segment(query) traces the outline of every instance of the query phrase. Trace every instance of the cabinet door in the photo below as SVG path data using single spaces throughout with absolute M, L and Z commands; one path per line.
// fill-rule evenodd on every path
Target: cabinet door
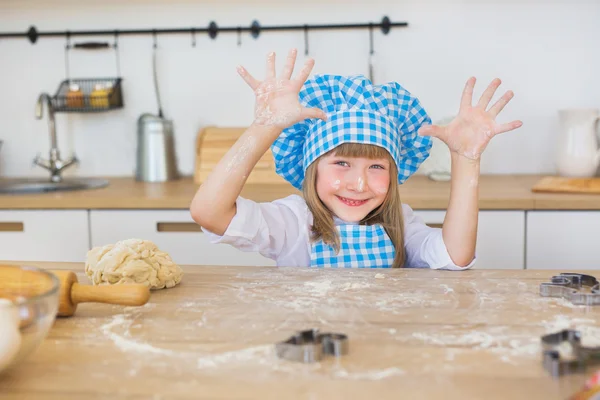
M 600 247 L 599 243 L 600 223 L 600 211 L 529 211 L 527 215 L 527 269 L 554 269 L 567 270 L 600 269 Z
M 92 246 L 101 246 L 132 238 L 151 240 L 162 250 L 170 254 L 173 260 L 178 264 L 207 265 L 235 265 L 266 266 L 275 265 L 274 260 L 268 259 L 257 253 L 243 252 L 229 245 L 223 244 L 211 244 L 201 231 L 199 226 L 193 221 L 188 210 L 91 210 L 90 217 Z
M 89 248 L 88 210 L 1 210 L 0 215 L 0 259 L 14 261 L 84 262 Z
M 476 253 L 477 260 L 473 268 L 482 269 L 524 269 L 525 233 L 525 211 L 479 211 L 479 218 Z M 428 226 L 441 228 L 445 215 L 445 211 L 415 210 L 415 214 L 421 217 Z

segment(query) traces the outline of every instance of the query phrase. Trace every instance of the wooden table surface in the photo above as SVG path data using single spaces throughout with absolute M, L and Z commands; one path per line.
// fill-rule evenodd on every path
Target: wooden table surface
M 99 189 L 38 194 L 14 195 L 0 195 L 0 209 L 187 209 L 198 187 L 191 178 L 187 177 L 176 181 L 161 183 L 149 183 L 137 182 L 132 178 L 108 178 L 110 183 L 108 187 Z M 600 210 L 600 194 L 532 193 L 531 188 L 544 176 L 540 175 L 483 175 L 480 179 L 480 194 L 479 207 L 483 210 L 501 210 L 505 209 L 528 210 Z M 415 209 L 447 209 L 450 190 L 450 182 L 436 182 L 423 175 L 414 175 L 401 186 L 401 200 Z M 299 192 L 288 184 L 246 184 L 241 195 L 255 201 L 271 201 Z
M 45 400 L 86 399 L 308 399 L 392 398 L 397 399 L 564 399 L 577 391 L 592 372 L 553 379 L 541 366 L 540 335 L 570 327 L 582 330 L 584 345 L 600 345 L 600 308 L 575 306 L 563 300 L 539 297 L 538 286 L 557 271 L 474 270 L 461 272 L 422 270 L 327 270 L 267 267 L 189 267 L 184 267 L 183 283 L 175 288 L 153 292 L 149 303 L 139 308 L 97 304 L 81 304 L 73 318 L 57 319 L 46 340 L 23 364 L 0 377 L 0 398 Z M 346 356 L 313 364 L 294 363 L 276 358 L 273 345 L 299 330 L 314 328 L 348 334 L 350 350 Z M 88 283 L 79 264 L 27 263 L 44 267 L 75 269 L 81 282 Z

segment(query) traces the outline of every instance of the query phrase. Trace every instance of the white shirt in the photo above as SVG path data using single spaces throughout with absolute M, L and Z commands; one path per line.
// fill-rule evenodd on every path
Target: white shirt
M 310 233 L 313 217 L 304 199 L 297 195 L 291 195 L 285 198 L 271 202 L 259 203 L 240 197 L 236 201 L 237 211 L 222 237 L 202 228 L 211 243 L 227 243 L 243 251 L 258 252 L 265 257 L 276 260 L 277 266 L 297 266 L 308 267 L 310 263 L 311 246 Z M 404 228 L 404 243 L 406 255 L 405 267 L 459 270 L 470 268 L 475 262 L 476 257 L 465 268 L 454 264 L 443 241 L 441 229 L 428 227 L 420 217 L 416 216 L 409 205 L 403 204 Z

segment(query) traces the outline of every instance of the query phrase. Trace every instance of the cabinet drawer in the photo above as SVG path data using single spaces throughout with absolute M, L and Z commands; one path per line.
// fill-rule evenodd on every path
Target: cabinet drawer
M 19 260 L 30 261 L 77 262 L 84 262 L 89 247 L 88 210 L 28 210 L 18 211 L 6 210 L 0 212 L 0 259 L 15 261 Z
M 600 212 L 596 211 L 529 211 L 527 215 L 527 269 L 554 269 L 567 270 L 600 269 L 600 247 L 598 243 L 598 238 L 600 231 Z
M 160 249 L 169 253 L 175 262 L 179 264 L 210 265 L 235 265 L 266 266 L 275 265 L 275 261 L 264 257 L 258 253 L 243 252 L 229 245 L 223 244 L 211 244 L 201 231 L 199 226 L 193 221 L 188 210 L 91 210 L 90 217 L 92 246 L 100 246 L 131 238 L 150 240 L 156 244 Z
M 482 269 L 524 269 L 525 233 L 525 211 L 480 211 L 476 248 L 477 260 L 473 268 Z M 415 210 L 415 214 L 421 217 L 425 223 L 433 227 L 442 227 L 446 211 Z

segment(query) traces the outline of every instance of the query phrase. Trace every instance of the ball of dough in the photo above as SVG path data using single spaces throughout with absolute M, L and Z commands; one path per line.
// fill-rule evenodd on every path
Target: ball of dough
M 0 299 L 0 371 L 1 371 L 10 364 L 19 352 L 22 340 L 20 331 L 19 329 L 20 321 L 18 308 L 14 306 L 13 302 L 7 299 Z
M 135 239 L 128 239 L 109 245 L 96 247 L 88 251 L 85 264 L 85 272 L 94 285 L 107 284 L 119 284 L 142 283 L 153 289 L 171 288 L 180 283 L 183 273 L 180 267 L 174 263 L 169 254 L 159 250 L 157 246 L 149 240 Z

